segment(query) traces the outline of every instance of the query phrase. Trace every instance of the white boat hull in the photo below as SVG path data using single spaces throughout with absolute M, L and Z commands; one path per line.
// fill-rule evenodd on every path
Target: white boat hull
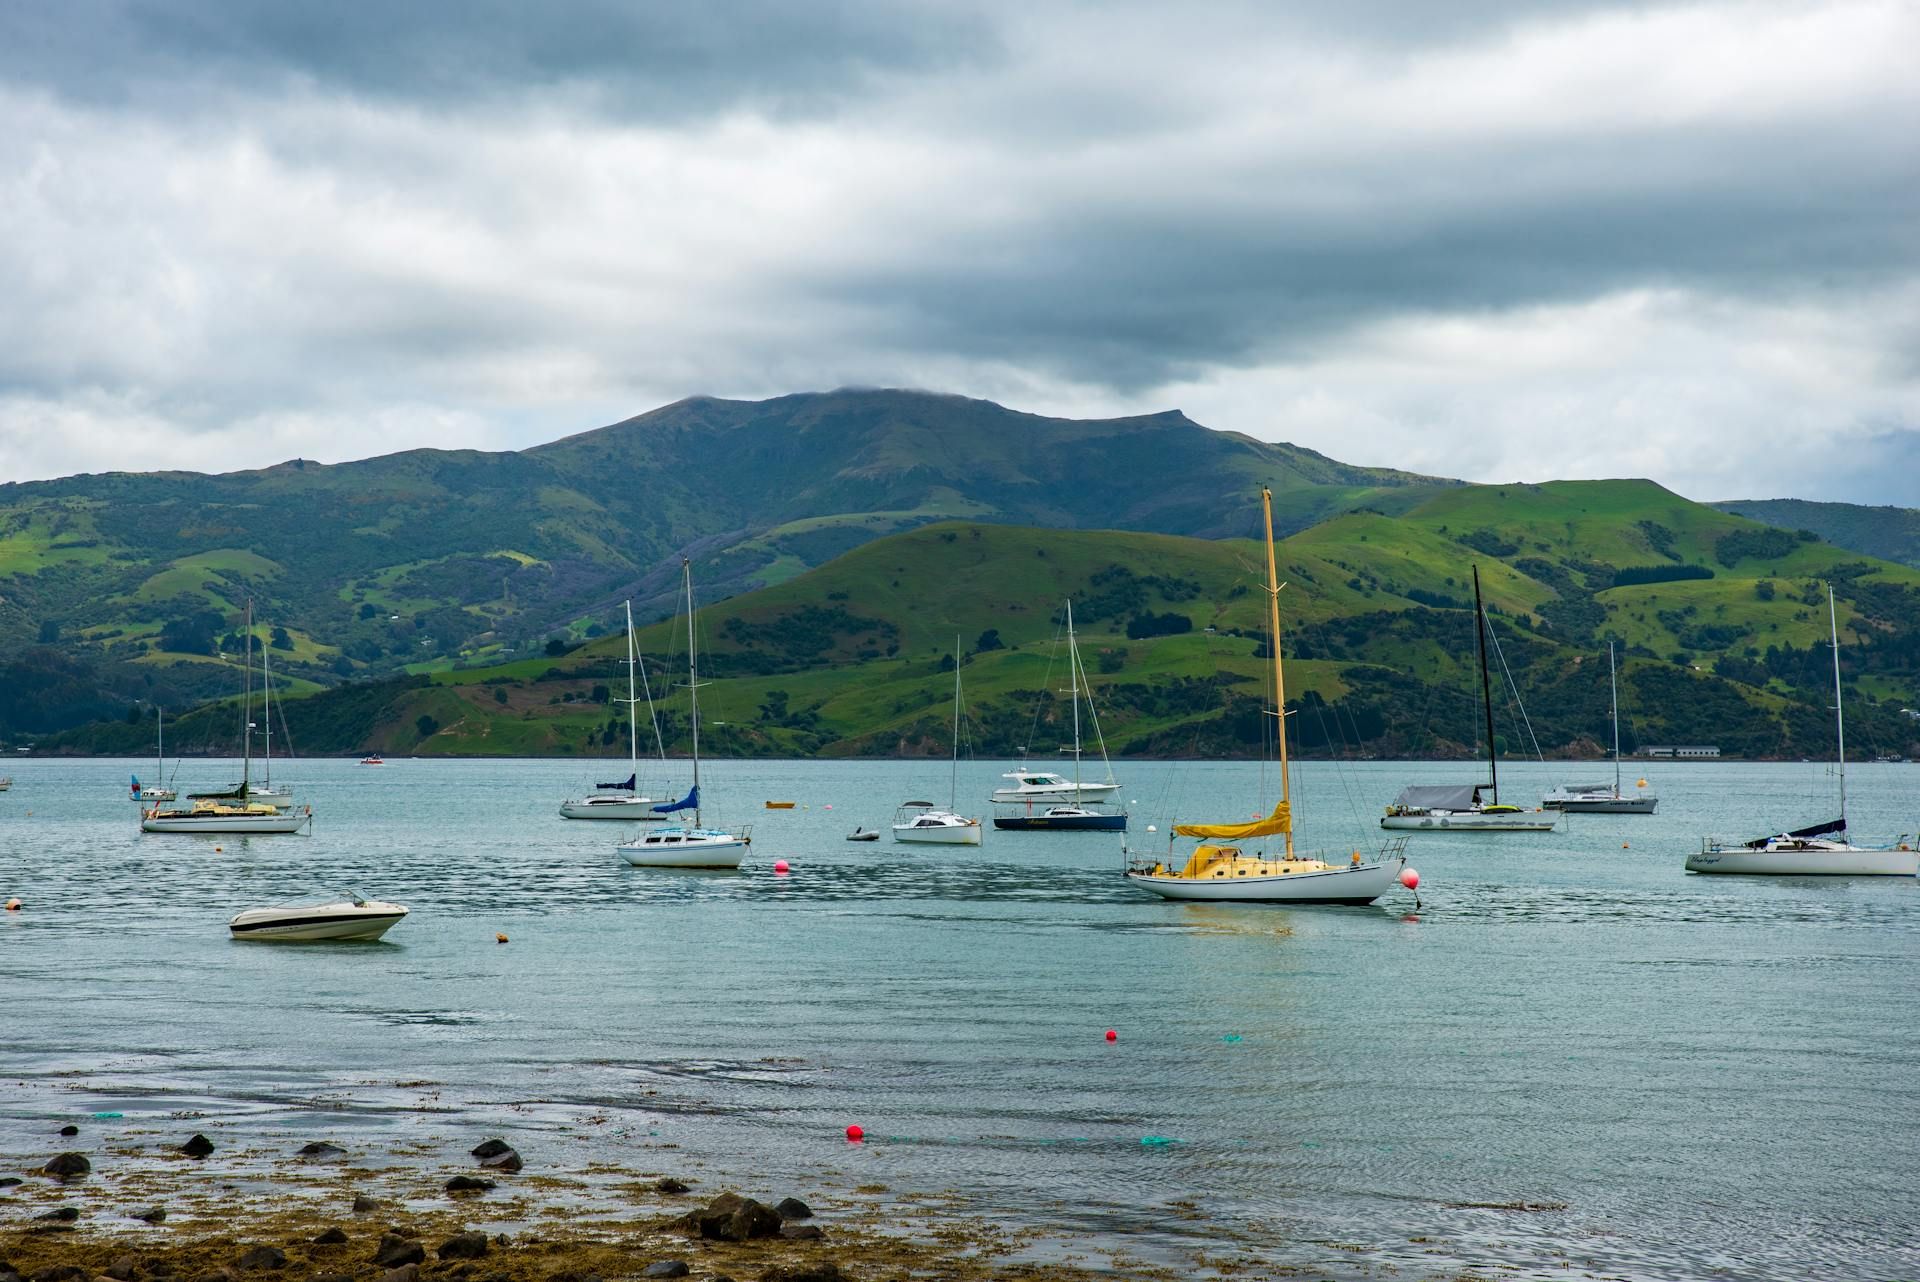
M 1555 800 L 1544 801 L 1543 806 L 1550 810 L 1558 810 L 1564 813 L 1651 814 L 1656 812 L 1658 797 L 1621 797 L 1617 798 Z
M 975 820 L 965 825 L 949 825 L 918 827 L 907 825 L 897 825 L 893 827 L 894 840 L 901 843 L 977 846 L 982 844 L 982 826 Z
M 260 834 L 291 834 L 299 832 L 311 822 L 311 808 L 296 810 L 223 815 L 184 813 L 172 814 L 155 810 L 144 813 L 141 825 L 142 831 L 151 833 Z
M 1686 870 L 1695 873 L 1782 876 L 1920 876 L 1920 851 L 1891 848 L 1781 849 L 1717 848 L 1709 846 L 1686 860 Z
M 1076 785 L 1068 783 L 1060 787 L 995 789 L 990 797 L 992 801 L 1000 804 L 1033 802 L 1038 803 L 1085 803 L 1105 800 L 1121 788 L 1118 783 L 1084 783 Z
M 1401 831 L 1445 832 L 1545 832 L 1554 830 L 1558 820 L 1523 814 L 1484 815 L 1467 812 L 1452 812 L 1441 814 L 1400 815 L 1385 815 L 1379 823 L 1383 829 Z
M 1332 869 L 1263 876 L 1254 875 L 1189 878 L 1130 871 L 1125 875 L 1132 884 L 1170 900 L 1226 902 L 1299 903 L 1363 905 L 1371 903 L 1395 887 L 1406 862 L 1403 857 L 1376 862 L 1336 867 Z
M 345 902 L 303 907 L 251 909 L 236 915 L 230 922 L 230 935 L 237 940 L 289 942 L 310 942 L 340 940 L 373 940 L 381 938 L 390 928 L 408 915 L 408 909 L 402 905 L 373 901 Z
M 654 808 L 658 803 L 652 798 L 621 796 L 606 796 L 564 801 L 558 811 L 567 819 L 634 821 L 665 820 L 668 816 L 657 813 Z
M 739 834 L 698 830 L 688 831 L 674 829 L 650 833 L 632 842 L 623 843 L 616 847 L 617 854 L 628 866 L 648 868 L 728 870 L 739 868 L 750 846 L 750 838 Z

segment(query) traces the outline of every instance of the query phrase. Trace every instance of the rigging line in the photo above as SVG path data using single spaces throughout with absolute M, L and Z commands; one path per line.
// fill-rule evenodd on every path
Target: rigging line
M 1367 826 L 1362 818 L 1355 792 L 1353 773 L 1344 761 L 1336 759 L 1335 764 L 1336 777 L 1340 780 L 1349 810 L 1358 830 L 1364 833 Z M 1340 727 L 1341 708 L 1339 704 L 1333 704 L 1334 723 L 1342 738 L 1343 746 L 1350 743 L 1355 751 L 1359 752 L 1360 738 L 1356 719 L 1349 709 L 1346 714 L 1347 721 L 1352 730 L 1351 740 Z
M 1487 624 L 1487 630 L 1494 652 L 1500 663 L 1513 701 L 1518 707 L 1521 719 L 1529 739 L 1532 743 L 1536 759 L 1544 764 L 1544 758 L 1524 706 L 1524 702 L 1506 660 L 1495 629 L 1490 618 Z
M 1056 630 L 1050 647 L 1041 689 L 1042 696 L 1051 691 L 1051 669 L 1055 661 L 1064 627 L 1064 612 L 1056 624 Z M 1026 770 L 1030 759 L 1033 743 L 1037 740 L 1038 725 L 1044 700 L 1036 697 L 1027 741 L 1022 747 L 1022 771 Z
M 1092 694 L 1090 679 L 1085 670 L 1083 661 L 1078 661 L 1078 674 L 1076 679 L 1076 689 L 1084 691 L 1089 718 L 1100 749 L 1107 781 L 1111 782 L 1113 778 L 1111 762 L 1100 725 Z M 1070 651 L 1070 665 L 1076 662 L 1076 651 Z
M 644 697 L 649 709 L 649 714 L 659 756 L 664 767 L 667 759 L 659 718 L 652 698 L 643 655 L 636 649 L 635 658 Z M 629 713 L 630 717 L 634 716 L 634 711 L 630 706 Z

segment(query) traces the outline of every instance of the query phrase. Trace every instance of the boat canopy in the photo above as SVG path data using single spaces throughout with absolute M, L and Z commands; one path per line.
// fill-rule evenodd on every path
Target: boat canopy
M 1174 831 L 1177 835 L 1214 840 L 1239 840 L 1289 833 L 1291 828 L 1290 804 L 1283 801 L 1277 804 L 1272 814 L 1265 818 L 1242 824 L 1175 824 Z
M 689 809 L 697 809 L 699 805 L 698 785 L 692 788 L 687 796 L 679 801 L 669 804 L 660 804 L 653 807 L 654 813 L 671 813 Z
M 1836 820 L 1788 832 L 1786 836 L 1796 838 L 1810 838 L 1845 832 L 1847 825 L 1844 817 Z M 1749 849 L 1762 849 L 1771 841 L 1776 839 L 1779 834 L 1753 839 L 1744 845 Z
M 1472 809 L 1478 799 L 1480 784 L 1438 786 L 1407 786 L 1396 799 L 1395 806 L 1411 809 L 1446 810 L 1462 811 Z
M 637 787 L 637 771 L 625 781 L 614 783 L 600 783 L 596 785 L 597 789 L 608 791 L 635 791 Z

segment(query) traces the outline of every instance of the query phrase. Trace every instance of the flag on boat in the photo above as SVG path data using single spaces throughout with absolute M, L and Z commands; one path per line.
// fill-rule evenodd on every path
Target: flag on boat
M 598 789 L 608 791 L 635 791 L 637 784 L 637 773 L 630 775 L 626 781 L 617 783 L 602 783 L 595 785 Z
M 669 813 L 698 808 L 699 802 L 698 789 L 696 785 L 690 791 L 688 795 L 680 801 L 669 804 L 662 804 L 654 806 L 654 813 Z
M 137 776 L 130 776 L 131 783 L 130 784 L 131 791 L 136 794 L 140 792 L 141 786 Z

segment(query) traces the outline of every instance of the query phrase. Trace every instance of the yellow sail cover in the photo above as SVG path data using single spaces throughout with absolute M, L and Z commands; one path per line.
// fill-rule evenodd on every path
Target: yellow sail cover
M 1289 833 L 1291 829 L 1290 802 L 1280 801 L 1269 817 L 1240 824 L 1176 824 L 1173 831 L 1180 836 L 1217 840 L 1240 840 Z

